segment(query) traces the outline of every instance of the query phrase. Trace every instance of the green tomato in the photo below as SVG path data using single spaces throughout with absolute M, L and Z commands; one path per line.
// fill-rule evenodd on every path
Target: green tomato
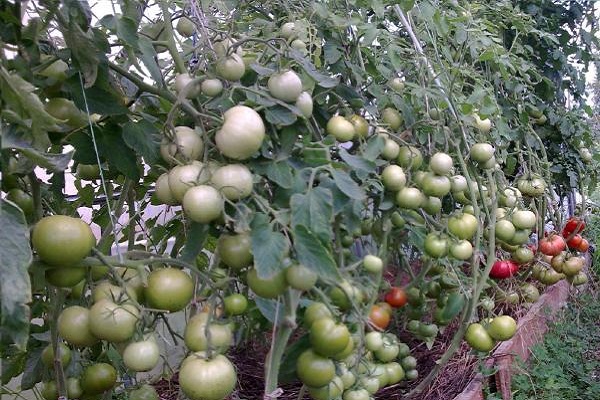
M 251 268 L 247 274 L 247 281 L 248 285 L 257 296 L 270 299 L 275 298 L 284 293 L 287 286 L 285 270 L 280 270 L 268 278 L 262 278 L 258 276 L 258 272 L 255 268 Z
M 184 271 L 174 268 L 158 268 L 151 272 L 147 278 L 147 285 L 144 291 L 144 296 L 147 303 L 150 307 L 173 312 L 181 310 L 186 307 L 191 300 L 194 294 L 194 283 L 190 276 Z
M 336 324 L 334 320 L 330 318 L 322 318 L 312 323 L 309 336 L 311 345 L 315 353 L 328 357 L 333 356 L 343 351 L 347 346 L 350 340 L 350 334 L 348 328 L 342 324 Z
M 91 365 L 84 369 L 81 379 L 81 386 L 85 394 L 101 394 L 111 389 L 116 385 L 117 375 L 117 371 L 112 365 L 105 363 L 97 363 Z
M 301 264 L 295 264 L 285 269 L 286 280 L 289 286 L 297 290 L 303 291 L 307 291 L 313 288 L 317 282 L 318 276 L 315 272 Z
M 226 314 L 231 316 L 240 315 L 244 314 L 248 306 L 248 301 L 246 297 L 242 294 L 234 293 L 224 298 L 224 309 Z
M 80 219 L 70 217 L 63 215 L 55 215 L 42 218 L 34 227 L 31 236 L 32 246 L 42 260 L 50 265 L 61 267 L 73 265 L 80 261 L 91 252 L 92 248 L 95 244 L 95 239 L 89 225 Z
M 222 262 L 229 267 L 238 271 L 252 264 L 253 258 L 251 251 L 251 238 L 248 232 L 236 234 L 222 234 L 219 238 L 217 244 L 217 251 Z
M 322 387 L 329 384 L 335 376 L 335 366 L 332 360 L 317 354 L 311 348 L 301 353 L 296 362 L 296 373 L 304 385 L 311 387 Z

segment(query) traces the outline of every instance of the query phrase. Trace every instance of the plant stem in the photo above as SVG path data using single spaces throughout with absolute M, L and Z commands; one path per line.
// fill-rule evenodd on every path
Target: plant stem
M 171 18 L 171 14 L 169 10 L 168 3 L 166 0 L 160 2 L 161 9 L 163 16 L 164 28 L 167 34 L 167 47 L 173 59 L 177 72 L 181 74 L 187 72 L 187 69 L 183 60 L 177 49 L 175 41 L 175 35 L 173 30 Z
M 65 380 L 65 376 L 62 364 L 59 343 L 59 337 L 57 323 L 58 317 L 64 301 L 64 293 L 60 289 L 50 288 L 51 311 L 50 318 L 51 318 L 50 325 L 51 344 L 54 356 L 53 364 L 54 362 L 55 379 L 57 387 L 57 392 L 60 399 L 67 399 L 67 396 Z

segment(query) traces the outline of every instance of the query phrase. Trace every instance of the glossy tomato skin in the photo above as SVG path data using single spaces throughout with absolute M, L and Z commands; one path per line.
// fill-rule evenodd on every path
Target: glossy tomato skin
M 58 319 L 58 330 L 61 337 L 70 344 L 77 346 L 90 346 L 96 343 L 99 339 L 91 333 L 89 326 L 90 314 L 88 309 L 80 306 L 70 306 L 62 311 Z
M 589 248 L 589 244 L 588 240 L 584 238 L 576 249 L 580 252 L 587 252 Z
M 193 281 L 189 275 L 181 270 L 174 268 L 161 268 L 153 271 L 148 275 L 148 281 L 147 286 L 144 291 L 145 299 L 149 306 L 158 309 L 174 312 L 185 308 L 192 298 L 194 293 L 194 285 Z
M 268 278 L 260 278 L 256 269 L 252 267 L 247 274 L 247 279 L 248 285 L 254 293 L 263 298 L 275 298 L 284 293 L 287 286 L 285 270 L 279 271 L 270 277 Z
M 335 367 L 334 362 L 330 359 L 319 355 L 311 349 L 307 349 L 298 358 L 296 364 L 296 372 L 300 380 L 306 385 L 312 387 L 321 387 L 330 383 L 335 375 Z
M 81 385 L 85 394 L 99 394 L 107 391 L 111 389 L 115 386 L 117 377 L 117 371 L 112 365 L 105 363 L 97 363 L 89 366 L 83 372 L 81 379 Z
M 315 321 L 322 318 L 331 318 L 332 314 L 328 307 L 324 303 L 318 302 L 312 302 L 306 309 L 303 317 L 303 321 L 306 327 L 310 328 Z
M 553 256 L 560 254 L 566 247 L 566 243 L 564 239 L 560 236 L 555 234 L 549 236 L 540 240 L 538 247 L 540 252 L 546 255 Z
M 140 372 L 149 371 L 155 367 L 158 363 L 160 358 L 160 353 L 159 348 L 155 341 L 150 339 L 142 341 L 129 343 L 123 353 L 123 359 L 125 366 L 133 371 Z
M 313 323 L 311 326 L 309 335 L 312 348 L 316 353 L 326 357 L 333 356 L 343 351 L 351 340 L 348 328 L 342 324 L 336 324 L 334 320 L 330 318 L 321 318 Z
M 564 237 L 567 237 L 574 233 L 577 234 L 583 232 L 586 226 L 585 222 L 582 219 L 575 217 L 569 219 L 565 225 L 565 226 L 562 233 Z
M 297 290 L 304 291 L 308 291 L 314 287 L 318 279 L 318 275 L 313 271 L 305 266 L 301 264 L 295 264 L 285 269 L 286 281 L 289 286 Z
M 405 292 L 402 288 L 398 287 L 392 287 L 385 295 L 384 300 L 391 306 L 395 308 L 399 308 L 405 306 L 407 302 L 407 296 Z
M 386 329 L 389 325 L 391 319 L 391 315 L 383 308 L 377 305 L 373 305 L 369 314 L 369 318 L 370 322 L 376 326 L 381 329 Z
M 144 384 L 138 388 L 133 390 L 129 392 L 128 400 L 160 400 L 158 394 L 154 388 L 154 387 L 148 384 Z
M 504 341 L 509 339 L 513 337 L 515 333 L 517 328 L 517 323 L 512 317 L 505 315 L 499 316 L 493 319 L 488 326 L 487 329 L 488 334 L 495 340 Z
M 493 265 L 490 271 L 489 276 L 495 279 L 503 279 L 508 278 L 515 274 L 518 271 L 519 265 L 515 262 L 511 260 L 497 260 Z
M 578 249 L 582 242 L 583 238 L 580 234 L 574 234 L 567 242 L 567 246 L 571 249 Z
M 229 267 L 235 270 L 240 270 L 252 264 L 253 258 L 251 251 L 251 239 L 249 233 L 240 233 L 238 234 L 224 234 L 220 236 L 217 245 L 217 251 L 222 262 Z
M 206 359 L 204 353 L 194 353 L 186 358 L 182 364 L 179 374 L 179 380 L 181 388 L 185 395 L 192 400 L 221 400 L 227 397 L 234 389 L 237 383 L 237 375 L 233 365 L 224 355 L 217 355 L 211 359 Z
M 474 324 L 469 325 L 465 334 L 465 339 L 470 346 L 474 349 L 478 351 L 484 352 L 488 352 L 492 350 L 495 344 L 492 338 L 481 324 L 477 323 L 472 323 Z
M 107 299 L 102 299 L 93 305 L 90 310 L 90 317 L 89 328 L 93 335 L 100 339 L 116 343 L 123 342 L 131 338 L 135 332 L 136 325 L 139 318 L 139 311 L 133 304 L 129 303 L 117 304 Z
M 227 315 L 239 315 L 243 314 L 246 310 L 248 306 L 248 302 L 247 298 L 243 295 L 238 293 L 234 293 L 224 298 L 224 308 Z
M 224 123 L 215 136 L 215 140 L 217 147 L 221 153 L 227 157 L 238 160 L 244 160 L 250 157 L 259 150 L 265 136 L 265 125 L 260 115 L 254 109 L 244 106 L 236 106 L 231 108 L 224 113 Z
M 45 262 L 54 266 L 69 266 L 75 264 L 88 255 L 95 244 L 95 239 L 89 225 L 80 219 L 62 215 L 53 215 L 42 218 L 34 227 L 31 238 L 33 247 L 36 251 L 39 257 Z

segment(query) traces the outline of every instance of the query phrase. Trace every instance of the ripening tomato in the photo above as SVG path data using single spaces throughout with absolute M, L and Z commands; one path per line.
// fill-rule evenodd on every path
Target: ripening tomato
M 383 308 L 377 305 L 373 305 L 369 314 L 369 319 L 371 323 L 381 329 L 386 329 L 390 323 L 391 315 Z
M 583 238 L 578 247 L 577 248 L 578 251 L 583 252 L 587 252 L 589 248 L 589 244 L 588 240 Z
M 385 295 L 384 300 L 391 306 L 395 308 L 399 308 L 404 306 L 407 302 L 407 296 L 405 292 L 402 288 L 398 287 L 391 287 L 389 291 Z
M 552 256 L 558 255 L 562 251 L 566 248 L 566 243 L 564 239 L 560 236 L 555 234 L 552 234 L 547 237 L 540 240 L 539 243 L 539 251 L 544 254 Z
M 571 249 L 577 249 L 581 243 L 583 239 L 581 235 L 580 234 L 576 234 L 570 238 L 567 242 L 567 246 Z
M 578 234 L 579 233 L 583 232 L 586 226 L 585 222 L 581 219 L 576 217 L 572 217 L 566 223 L 562 233 L 564 237 L 567 237 L 574 233 Z
M 513 275 L 518 271 L 519 265 L 515 262 L 511 260 L 497 260 L 493 265 L 490 271 L 489 276 L 495 279 L 504 279 L 509 277 Z

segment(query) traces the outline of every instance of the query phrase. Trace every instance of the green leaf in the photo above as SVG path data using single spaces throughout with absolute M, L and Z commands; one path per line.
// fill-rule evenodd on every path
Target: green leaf
M 371 172 L 375 171 L 376 165 L 373 161 L 365 159 L 365 158 L 349 154 L 344 148 L 340 148 L 339 153 L 341 159 L 347 163 L 351 167 L 355 169 L 364 171 Z
M 413 0 L 400 0 L 399 3 L 400 8 L 404 11 L 407 12 L 411 10 L 414 6 L 415 1 Z
M 338 169 L 331 168 L 330 170 L 334 181 L 336 185 L 344 194 L 350 198 L 359 200 L 363 200 L 366 196 L 366 194 L 362 188 L 345 172 Z
M 64 171 L 67 168 L 73 154 L 73 151 L 58 154 L 41 152 L 35 149 L 22 138 L 18 137 L 16 132 L 8 130 L 2 136 L 1 148 L 15 149 L 41 167 L 46 168 L 51 171 L 56 172 Z
M 31 120 L 32 135 L 34 135 L 34 142 L 37 148 L 46 148 L 49 142 L 46 131 L 57 131 L 61 128 L 57 125 L 59 121 L 46 112 L 43 104 L 39 98 L 35 93 L 36 88 L 17 74 L 9 73 L 4 67 L 0 65 L 0 95 L 5 102 L 16 114 L 28 116 Z
M 267 170 L 267 177 L 272 181 L 276 183 L 280 186 L 287 189 L 291 188 L 292 180 L 293 182 L 292 170 L 289 164 L 285 161 L 279 161 L 275 162 L 269 163 Z
M 86 113 L 88 110 L 90 114 L 96 113 L 103 115 L 119 115 L 126 114 L 128 110 L 122 103 L 122 98 L 113 90 L 108 90 L 108 85 L 103 85 L 106 87 L 102 87 L 98 84 L 99 78 L 93 86 L 86 89 L 83 89 L 78 75 L 75 75 L 66 81 L 70 89 L 72 99 L 79 109 Z M 82 91 L 85 90 L 85 97 Z
M 304 194 L 295 194 L 291 197 L 290 204 L 292 228 L 301 225 L 307 228 L 325 245 L 331 243 L 333 235 L 332 231 L 333 211 L 333 197 L 330 190 L 322 187 L 317 187 Z
M 85 83 L 85 88 L 91 88 L 97 79 L 98 67 L 100 61 L 98 55 L 95 50 L 96 48 L 94 37 L 91 30 L 84 32 L 79 25 L 70 22 L 64 25 L 63 21 L 59 20 L 59 29 L 63 35 L 66 45 L 71 51 L 73 59 L 81 72 Z
M 257 213 L 251 223 L 251 233 L 252 251 L 254 258 L 254 265 L 257 271 L 258 276 L 263 279 L 268 279 L 283 269 L 283 260 L 287 255 L 289 251 L 289 247 L 286 238 L 281 232 L 273 230 L 273 226 L 269 221 L 269 217 L 265 214 L 261 213 Z
M 4 338 L 10 338 L 19 349 L 25 350 L 29 332 L 29 320 L 30 312 L 28 304 L 32 301 L 30 281 L 28 271 L 28 267 L 32 260 L 32 254 L 29 242 L 29 230 L 22 211 L 15 204 L 0 198 L 0 243 L 3 243 L 0 247 L 0 291 L 1 309 L 0 324 L 0 336 Z
M 127 17 L 121 17 L 116 19 L 116 26 L 117 36 L 125 46 L 130 46 L 137 50 L 138 46 L 137 25 L 135 21 Z
M 256 297 L 255 300 L 256 305 L 259 310 L 264 317 L 273 324 L 278 325 L 281 323 L 285 314 L 285 310 L 282 303 L 272 299 L 265 299 L 260 297 Z
M 75 152 L 73 156 L 73 160 L 79 163 L 86 164 L 96 164 L 97 161 L 92 139 L 91 139 L 90 135 L 83 131 L 79 131 L 69 136 L 69 143 L 75 148 Z
M 385 8 L 380 0 L 375 0 L 371 2 L 371 6 L 374 12 L 377 17 L 381 18 L 383 17 L 385 12 Z
M 318 85 L 324 88 L 331 88 L 336 87 L 339 83 L 338 79 L 329 77 L 318 71 L 314 65 L 309 61 L 305 55 L 296 50 L 291 50 L 290 55 L 305 71 L 310 77 L 316 81 Z
M 320 279 L 335 281 L 340 279 L 339 271 L 332 255 L 330 251 L 319 241 L 317 237 L 310 232 L 307 227 L 300 225 L 291 228 L 294 240 L 294 246 L 299 262 L 305 266 L 318 274 Z
M 97 138 L 99 151 L 108 161 L 110 165 L 114 167 L 125 176 L 137 182 L 140 176 L 140 171 L 138 168 L 137 158 L 133 150 L 128 147 L 123 139 L 121 127 L 110 123 L 97 132 Z
M 196 258 L 203 248 L 207 237 L 209 226 L 208 224 L 204 224 L 192 222 L 187 232 L 186 237 L 186 242 L 182 251 L 180 258 L 184 261 L 189 263 L 193 263 Z
M 303 351 L 310 348 L 310 342 L 308 333 L 306 333 L 293 343 L 286 347 L 285 353 L 280 366 L 278 380 L 283 383 L 289 383 L 296 379 L 297 379 L 296 368 L 297 359 Z
M 265 112 L 265 116 L 268 122 L 272 123 L 270 124 L 285 126 L 290 125 L 296 122 L 297 117 L 292 111 L 282 106 L 276 105 L 266 109 Z
M 131 121 L 123 125 L 123 138 L 128 147 L 135 151 L 139 155 L 143 157 L 148 164 L 155 164 L 159 159 L 159 131 L 153 124 L 146 120 L 141 120 L 137 122 Z
M 28 356 L 23 373 L 21 380 L 21 390 L 27 390 L 32 388 L 36 383 L 41 382 L 44 373 L 46 369 L 41 359 L 41 354 L 43 350 L 43 347 L 37 347 L 32 350 L 28 352 Z
M 162 87 L 164 83 L 162 75 L 161 70 L 157 62 L 157 54 L 152 44 L 150 39 L 144 36 L 140 36 L 138 39 L 138 44 L 140 56 L 142 62 L 148 70 L 152 78 L 156 84 Z

